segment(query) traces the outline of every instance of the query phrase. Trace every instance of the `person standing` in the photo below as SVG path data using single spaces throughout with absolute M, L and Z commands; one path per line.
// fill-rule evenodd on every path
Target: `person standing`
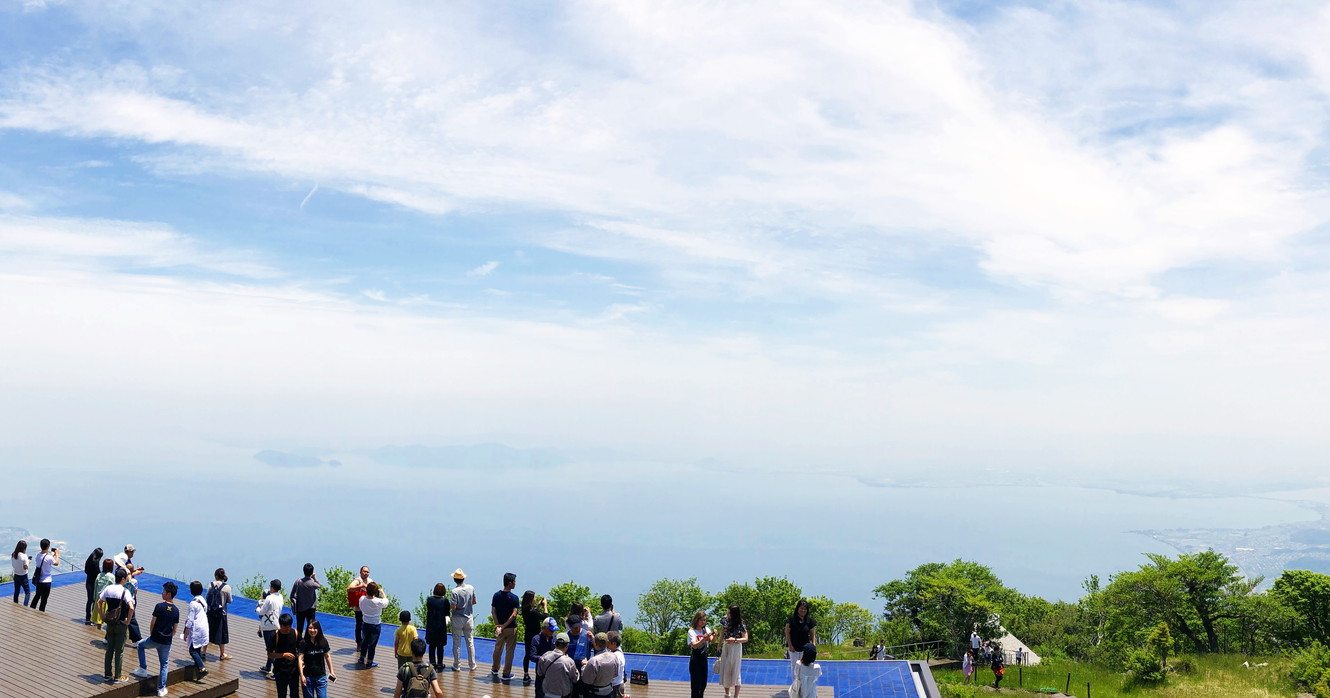
M 436 672 L 443 671 L 444 653 L 448 638 L 448 621 L 451 614 L 451 608 L 446 586 L 441 582 L 435 584 L 431 595 L 426 601 L 425 639 L 428 648 L 429 660 Z
M 520 608 L 523 630 L 523 645 L 524 649 L 523 668 L 524 672 L 523 683 L 528 685 L 533 681 L 530 672 L 530 665 L 539 659 L 539 655 L 533 654 L 531 648 L 533 639 L 540 635 L 545 619 L 549 617 L 547 601 L 541 597 L 538 607 L 536 603 L 536 593 L 532 590 L 526 590 L 521 598 Z
M 140 629 L 137 614 L 133 614 L 130 618 L 127 627 L 127 635 L 129 642 L 135 645 L 143 640 L 143 636 Z M 130 600 L 137 606 L 137 578 L 130 572 L 124 581 L 123 585 Z
M 232 599 L 232 590 L 227 583 L 228 579 L 224 568 L 216 568 L 213 580 L 206 594 L 207 614 L 211 644 L 217 645 L 218 649 L 219 661 L 225 661 L 231 659 L 230 655 L 226 654 L 225 648 L 229 641 L 228 607 Z
M 583 625 L 581 617 L 573 612 L 565 620 L 569 642 L 567 653 L 577 666 L 579 672 L 583 670 L 587 661 L 591 658 L 594 648 L 592 637 Z
M 272 644 L 268 652 L 268 658 L 272 665 L 272 677 L 276 682 L 277 694 L 278 698 L 299 698 L 300 675 L 297 657 L 299 653 L 299 637 L 293 626 L 294 620 L 291 614 L 283 613 L 278 620 L 278 628 L 274 635 Z
M 977 632 L 977 628 L 971 630 L 972 632 L 969 641 L 970 648 L 974 654 L 976 659 L 980 658 L 980 653 L 982 644 L 982 640 Z
M 816 663 L 817 651 L 815 644 L 809 641 L 804 647 L 798 667 L 799 674 L 797 683 L 800 692 L 791 698 L 817 698 L 817 684 L 822 672 L 820 665 Z
M 1022 647 L 1018 646 L 1015 652 L 1015 663 L 1019 666 L 1024 665 L 1024 653 Z
M 990 667 L 994 675 L 993 689 L 1000 690 L 1000 683 L 1004 676 L 1005 672 L 1003 657 L 1003 653 L 995 649 L 992 653 Z
M 280 619 L 284 601 L 281 592 L 282 585 L 280 580 L 272 579 L 262 599 L 257 605 L 255 611 L 258 618 L 260 634 L 263 638 L 266 652 L 267 660 L 261 671 L 269 679 L 274 679 L 273 666 L 274 660 L 273 656 L 275 639 L 280 626 Z
M 51 588 L 52 567 L 60 564 L 60 549 L 52 551 L 50 540 L 45 538 L 40 541 L 41 548 L 33 567 L 32 577 L 36 591 L 31 600 L 30 607 L 45 612 Z
M 789 697 L 799 695 L 798 682 L 802 672 L 801 665 L 805 646 L 811 643 L 816 645 L 816 621 L 810 616 L 810 604 L 807 599 L 802 598 L 796 603 L 796 607 L 789 617 L 784 627 L 784 637 L 786 645 L 786 656 L 790 663 L 791 671 L 791 682 L 788 692 Z
M 398 669 L 412 662 L 414 655 L 412 650 L 413 642 L 418 639 L 417 629 L 411 622 L 411 615 L 409 611 L 403 609 L 399 614 L 399 625 L 394 637 L 394 645 Z
M 624 686 L 627 680 L 626 661 L 625 655 L 621 648 L 622 639 L 620 631 L 612 630 L 606 633 L 607 639 L 606 648 L 608 653 L 614 656 L 616 663 L 616 671 L 611 681 L 612 690 L 611 694 L 612 698 L 624 698 L 626 692 Z
M 476 601 L 474 587 L 465 583 L 466 575 L 459 567 L 452 575 L 455 585 L 451 592 L 450 598 L 452 611 L 453 657 L 453 671 L 460 671 L 460 652 L 464 642 L 470 670 L 475 671 L 476 665 L 474 654 L 474 635 L 473 614 Z
M 204 653 L 209 643 L 209 629 L 207 617 L 207 601 L 203 595 L 204 589 L 202 582 L 195 580 L 190 583 L 190 592 L 193 597 L 188 606 L 187 617 L 182 639 L 186 640 L 189 653 L 195 665 L 195 680 L 200 681 L 209 674 L 208 670 L 204 666 Z
M 292 608 L 296 619 L 297 634 L 303 638 L 304 629 L 308 623 L 314 620 L 316 616 L 317 594 L 322 585 L 317 578 L 312 563 L 305 563 L 303 567 L 304 576 L 293 584 L 291 595 Z
M 105 552 L 100 548 L 96 548 L 85 561 L 85 586 L 86 594 L 85 617 L 84 623 L 89 626 L 93 625 L 92 618 L 92 611 L 98 597 L 95 593 L 96 580 L 100 573 L 101 561 Z
M 329 643 L 321 631 L 321 625 L 318 620 L 312 620 L 307 628 L 306 635 L 300 641 L 300 650 L 297 656 L 304 698 L 327 698 L 327 685 L 330 680 L 336 681 L 335 671 L 332 661 Z
M 509 683 L 512 678 L 512 666 L 515 651 L 520 602 L 517 596 L 511 592 L 515 587 L 516 577 L 514 573 L 508 572 L 503 575 L 503 587 L 492 596 L 491 618 L 495 625 L 495 646 L 492 659 L 491 679 L 499 678 L 500 657 L 505 657 L 502 679 L 503 683 Z
M 23 603 L 25 607 L 29 604 L 32 594 L 32 588 L 29 582 L 30 559 L 26 553 L 27 547 L 27 540 L 19 540 L 16 544 L 11 559 L 13 578 L 13 603 L 18 604 L 20 587 L 25 595 Z
M 750 638 L 739 607 L 732 604 L 726 617 L 721 620 L 721 635 L 723 639 L 720 661 L 722 665 L 720 672 L 720 682 L 727 698 L 738 698 L 741 686 L 741 667 L 743 652 L 743 646 Z
M 158 683 L 156 695 L 161 698 L 167 695 L 167 682 L 169 670 L 169 658 L 172 640 L 179 622 L 179 610 L 172 604 L 178 590 L 176 583 L 167 581 L 163 586 L 162 601 L 154 608 L 149 630 L 149 636 L 136 644 L 139 666 L 133 675 L 145 679 L 151 676 L 147 669 L 146 656 L 146 649 L 156 649 L 158 657 Z
M 974 651 L 968 648 L 962 659 L 962 663 L 963 685 L 969 685 L 974 671 L 975 659 Z
M 555 649 L 542 655 L 537 665 L 537 681 L 538 689 L 537 698 L 566 698 L 571 695 L 580 678 L 580 672 L 574 660 L 566 654 L 570 643 L 570 636 L 566 633 L 559 633 L 555 638 Z
M 538 633 L 525 647 L 525 654 L 534 658 L 534 662 L 538 665 L 541 657 L 555 649 L 555 638 L 559 631 L 556 621 L 551 617 L 546 617 L 540 624 L 540 629 Z M 542 679 L 538 671 L 535 681 L 534 690 L 535 698 L 544 698 Z
M 604 632 L 617 631 L 622 632 L 623 628 L 622 616 L 615 611 L 611 595 L 605 594 L 599 599 L 603 611 L 593 618 L 592 629 L 593 634 Z
M 413 657 L 399 668 L 394 698 L 443 698 L 442 691 L 437 679 L 437 670 L 430 664 L 425 661 L 426 642 L 417 638 L 411 644 L 410 650 Z
M 353 609 L 355 620 L 354 636 L 357 654 L 362 651 L 362 641 L 363 615 L 359 608 L 359 600 L 365 595 L 368 584 L 373 581 L 370 577 L 370 570 L 368 566 L 362 566 L 358 574 L 347 587 L 347 600 L 349 607 Z
M 608 643 L 608 637 L 606 633 L 596 633 L 592 639 L 595 652 L 581 670 L 581 694 L 587 696 L 597 696 L 607 698 L 611 695 L 613 678 L 618 666 L 616 657 L 610 652 L 606 651 Z
M 362 640 L 362 647 L 359 653 L 358 664 L 372 668 L 379 666 L 374 660 L 381 633 L 381 616 L 383 609 L 387 607 L 389 602 L 381 587 L 375 582 L 371 582 L 366 589 L 366 594 L 359 602 L 361 611 L 363 615 Z
M 694 615 L 688 633 L 688 645 L 690 649 L 689 670 L 691 698 L 703 698 L 708 679 L 708 664 L 707 659 L 711 642 L 716 641 L 716 633 L 706 626 L 706 612 L 698 610 Z
M 114 560 L 110 558 L 104 558 L 101 562 L 101 572 L 95 581 L 94 590 L 94 597 L 99 599 L 103 590 L 107 587 L 115 583 L 114 578 L 114 573 L 115 567 Z M 94 627 L 101 629 L 103 622 L 100 611 L 100 605 L 95 603 L 93 608 L 92 619 Z
M 103 680 L 114 685 L 122 680 L 123 650 L 126 639 L 128 623 L 134 611 L 132 598 L 123 585 L 128 576 L 122 568 L 115 572 L 115 583 L 105 589 L 99 599 L 101 614 L 107 625 Z
M 141 566 L 137 567 L 133 564 L 133 559 L 135 552 L 135 546 L 131 544 L 127 544 L 124 548 L 122 553 L 115 555 L 112 559 L 117 567 L 125 569 L 127 573 L 132 577 L 136 577 L 142 574 L 144 570 Z

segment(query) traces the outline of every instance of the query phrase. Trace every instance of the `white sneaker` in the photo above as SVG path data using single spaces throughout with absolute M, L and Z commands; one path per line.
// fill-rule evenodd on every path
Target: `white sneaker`
M 138 678 L 145 679 L 150 678 L 151 676 L 146 669 L 140 668 L 131 672 L 131 675 Z
M 159 698 L 163 698 L 169 694 L 166 688 L 161 688 L 157 690 L 156 694 Z

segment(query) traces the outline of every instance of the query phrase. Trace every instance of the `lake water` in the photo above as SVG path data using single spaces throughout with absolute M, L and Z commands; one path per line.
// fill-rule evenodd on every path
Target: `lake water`
M 1317 515 L 1290 502 L 1251 498 L 1161 498 L 1071 487 L 985 486 L 934 488 L 884 488 L 829 474 L 758 475 L 692 466 L 631 465 L 560 467 L 539 471 L 437 471 L 379 466 L 280 470 L 258 465 L 240 472 L 116 475 L 128 483 L 123 503 L 108 498 L 110 476 L 94 472 L 47 473 L 46 481 L 76 482 L 38 505 L 29 492 L 0 493 L 0 525 L 23 526 L 36 535 L 68 540 L 76 550 L 118 550 L 128 541 L 138 546 L 137 560 L 156 573 L 183 579 L 207 579 L 216 566 L 226 567 L 233 582 L 257 572 L 291 583 L 306 560 L 319 567 L 371 565 L 374 577 L 405 601 L 462 566 L 483 595 L 495 591 L 505 570 L 518 573 L 518 592 L 573 580 L 614 595 L 630 620 L 636 595 L 661 577 L 696 577 L 708 590 L 766 575 L 787 575 L 807 592 L 879 608 L 871 589 L 924 562 L 965 558 L 989 565 L 1008 585 L 1052 599 L 1076 600 L 1082 579 L 1137 567 L 1144 552 L 1173 553 L 1170 548 L 1130 530 L 1184 527 L 1244 528 L 1315 519 Z

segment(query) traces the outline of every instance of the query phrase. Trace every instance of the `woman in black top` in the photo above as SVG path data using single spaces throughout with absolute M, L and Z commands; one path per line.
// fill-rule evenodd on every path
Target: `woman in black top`
M 441 671 L 444 663 L 444 650 L 446 646 L 449 633 L 448 626 L 448 620 L 451 614 L 451 604 L 447 588 L 443 583 L 435 583 L 432 594 L 426 601 L 425 639 L 428 646 L 429 661 L 437 673 Z
M 101 572 L 101 561 L 105 552 L 100 548 L 96 548 L 85 561 L 85 572 L 86 578 L 85 585 L 86 593 L 85 618 L 85 625 L 93 625 L 91 616 L 95 600 L 94 591 L 96 581 Z
M 327 698 L 327 682 L 336 679 L 333 667 L 329 643 L 322 634 L 320 621 L 312 620 L 306 630 L 306 635 L 300 642 L 298 659 L 304 698 Z
M 538 661 L 540 657 L 533 657 L 530 649 L 532 639 L 540 633 L 541 623 L 549 616 L 547 602 L 543 597 L 537 609 L 535 602 L 536 593 L 531 590 L 526 590 L 521 599 L 520 609 L 523 625 L 523 643 L 524 651 L 523 668 L 524 672 L 523 683 L 527 684 L 531 683 L 530 667 L 531 663 Z

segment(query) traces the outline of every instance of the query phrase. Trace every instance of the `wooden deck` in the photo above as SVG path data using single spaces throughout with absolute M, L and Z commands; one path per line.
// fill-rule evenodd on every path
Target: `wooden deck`
M 83 624 L 85 592 L 82 584 L 53 588 L 46 614 L 10 602 L 8 597 L 0 601 L 0 698 L 130 698 L 136 695 L 155 695 L 156 677 L 145 681 L 152 688 L 145 693 L 136 678 L 127 684 L 108 685 L 101 680 L 105 652 L 97 642 L 104 634 Z M 260 671 L 266 659 L 256 620 L 231 616 L 228 621 L 231 641 L 226 652 L 234 658 L 221 663 L 210 653 L 209 674 L 202 682 L 172 680 L 169 693 L 178 698 L 216 698 L 233 693 L 240 698 L 276 698 L 276 684 L 264 678 Z M 395 661 L 390 647 L 380 646 L 377 658 L 381 666 L 374 669 L 357 669 L 353 641 L 329 635 L 338 680 L 329 686 L 329 698 L 348 696 L 392 696 L 395 682 Z M 443 672 L 439 683 L 448 698 L 532 698 L 534 689 L 515 680 L 510 686 L 490 681 L 487 661 L 481 661 L 476 672 Z M 635 698 L 690 698 L 688 683 L 652 680 L 649 686 L 628 686 L 628 693 Z M 172 648 L 170 663 L 173 677 L 183 678 L 184 671 L 175 671 L 192 665 L 183 642 L 177 639 Z M 788 698 L 785 687 L 744 685 L 743 698 Z M 139 592 L 139 609 L 150 609 L 162 600 L 157 593 Z M 126 646 L 123 668 L 125 675 L 138 667 L 137 652 Z M 146 634 L 151 610 L 143 610 L 139 625 Z M 724 697 L 719 687 L 711 684 L 707 692 L 710 698 Z M 156 651 L 148 651 L 149 671 L 156 672 Z M 822 686 L 818 698 L 833 698 L 833 689 Z M 188 601 L 176 599 L 183 623 Z

